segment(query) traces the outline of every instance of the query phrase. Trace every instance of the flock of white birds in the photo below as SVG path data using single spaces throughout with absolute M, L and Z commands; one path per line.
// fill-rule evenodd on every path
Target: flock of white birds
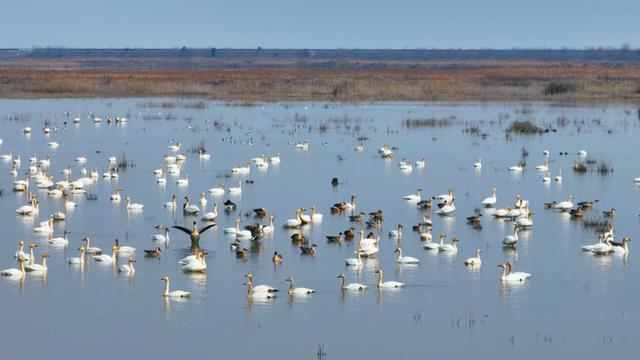
M 40 158 L 34 153 L 23 163 L 23 156 L 10 152 L 0 156 L 0 161 L 10 164 L 13 178 L 13 192 L 28 193 L 27 203 L 15 210 L 18 216 L 40 218 L 39 205 L 41 201 L 62 201 L 61 211 L 45 215 L 43 220 L 32 232 L 48 237 L 47 245 L 51 247 L 66 247 L 71 244 L 66 229 L 61 237 L 54 235 L 54 222 L 64 222 L 68 212 L 78 205 L 70 199 L 77 195 L 86 195 L 86 188 L 101 179 L 115 179 L 119 177 L 116 156 L 107 157 L 108 168 L 101 173 L 94 167 L 90 170 L 85 157 L 75 157 L 75 166 L 67 165 L 54 171 L 55 166 L 66 162 L 50 157 Z M 208 196 L 216 198 L 227 195 L 242 196 L 242 180 L 230 187 L 220 184 L 200 193 L 197 204 L 185 197 L 181 204 L 183 216 L 198 218 L 206 225 L 199 230 L 195 221 L 192 229 L 179 226 L 172 227 L 187 234 L 191 238 L 193 253 L 178 262 L 183 272 L 203 272 L 207 270 L 206 253 L 197 246 L 200 235 L 210 229 L 215 229 L 219 206 L 216 202 L 208 209 Z M 368 213 L 357 210 L 356 196 L 327 207 L 335 216 L 348 215 L 352 222 L 363 224 L 358 231 L 352 228 L 337 235 L 326 236 L 329 242 L 357 239 L 358 245 L 354 257 L 345 260 L 346 266 L 363 267 L 362 257 L 374 257 L 380 250 L 380 233 L 365 235 L 363 228 L 379 229 L 384 217 L 382 211 Z M 133 277 L 136 271 L 134 254 L 139 250 L 122 244 L 117 240 L 108 252 L 92 245 L 90 237 L 84 237 L 78 250 L 79 256 L 66 259 L 70 266 L 82 267 L 88 260 L 111 264 L 122 274 Z M 477 204 L 484 209 L 484 213 L 513 223 L 513 234 L 505 237 L 501 244 L 506 247 L 517 247 L 519 231 L 533 226 L 532 213 L 529 209 L 529 201 L 517 195 L 513 204 L 499 207 L 496 188 L 492 188 L 488 197 Z M 254 209 L 256 216 L 263 219 L 263 223 L 241 228 L 239 217 L 234 226 L 220 230 L 232 241 L 230 246 L 239 258 L 247 256 L 247 243 L 260 240 L 263 236 L 274 232 L 274 216 L 263 209 Z M 28 275 L 46 275 L 48 252 L 40 253 L 40 264 L 34 250 L 38 247 L 34 242 L 28 245 L 20 239 L 15 256 L 17 267 L 0 271 L 1 276 L 10 279 L 21 279 Z M 167 173 L 172 177 L 178 186 L 189 186 L 189 174 L 182 174 L 182 165 L 187 158 L 180 141 L 172 141 L 167 149 L 171 153 L 162 158 L 162 165 L 149 174 L 160 187 L 167 183 Z M 455 216 L 456 200 L 453 189 L 442 195 L 423 197 L 421 188 L 414 194 L 408 194 L 400 200 L 416 204 L 419 209 L 433 210 L 437 216 Z M 438 234 L 435 241 L 430 217 L 426 214 L 420 223 L 412 228 L 418 232 L 423 248 L 427 251 L 456 254 L 458 238 L 453 236 L 448 243 L 446 233 Z M 598 243 L 582 246 L 582 250 L 598 255 L 628 254 L 630 238 L 624 236 L 620 242 L 615 241 L 613 225 L 610 221 L 606 231 L 597 234 Z M 295 208 L 295 217 L 284 221 L 279 225 L 286 229 L 300 229 L 311 224 L 320 225 L 324 216 L 313 206 L 308 209 Z M 264 155 L 245 161 L 241 161 L 229 171 L 237 175 L 249 175 L 252 167 L 264 169 L 281 164 L 281 155 L 269 157 Z M 597 200 L 574 203 L 574 197 L 569 194 L 566 200 L 544 204 L 547 208 L 578 217 L 584 209 L 592 207 Z M 275 286 L 253 283 L 253 273 L 245 274 L 248 298 L 258 300 L 271 300 L 278 290 Z M 170 226 L 158 226 L 160 233 L 151 236 L 151 249 L 144 251 L 146 257 L 160 257 L 163 247 L 168 247 L 170 242 Z M 405 255 L 399 241 L 403 236 L 403 225 L 399 224 L 396 229 L 389 231 L 388 236 L 398 240 L 396 263 L 415 267 L 420 264 L 420 259 Z M 499 278 L 504 282 L 523 282 L 532 277 L 530 273 L 513 271 L 513 263 L 498 264 L 501 271 Z M 122 189 L 117 186 L 109 201 L 120 202 L 124 199 L 123 211 L 134 212 L 144 211 L 144 204 L 134 202 L 135 195 L 121 196 Z M 302 255 L 316 255 L 317 248 L 301 232 L 292 234 L 292 241 L 298 244 Z M 170 289 L 170 278 L 164 274 L 161 278 L 164 283 L 163 295 L 168 298 L 186 298 L 191 296 L 190 292 Z M 312 288 L 294 287 L 294 278 L 288 277 L 288 296 L 309 296 L 315 292 Z M 398 163 L 399 171 L 408 172 L 427 166 L 423 158 L 414 162 L 403 159 Z M 338 276 L 342 291 L 364 291 L 368 285 L 348 282 L 342 272 Z M 377 269 L 378 289 L 398 289 L 406 284 L 396 281 L 383 281 L 383 270 Z M 534 168 L 543 175 L 542 182 L 550 182 L 549 151 L 544 151 L 544 163 Z M 464 260 L 464 265 L 477 268 L 482 265 L 481 250 L 477 249 L 472 257 Z M 394 148 L 384 145 L 376 151 L 382 159 L 393 159 Z M 162 206 L 179 210 L 176 194 Z M 309 151 L 309 141 L 291 144 L 298 150 Z M 481 215 L 480 211 L 466 220 L 473 225 L 480 224 Z M 512 172 L 523 171 L 524 164 L 519 163 L 508 168 Z M 202 150 L 196 155 L 202 160 L 209 160 L 211 155 Z M 276 265 L 284 261 L 276 251 L 271 259 Z M 229 200 L 224 205 L 227 210 L 235 211 L 235 204 Z M 478 159 L 472 166 L 479 171 L 482 167 L 482 160 Z M 364 143 L 355 147 L 355 152 L 365 152 Z M 562 175 L 559 169 L 553 181 L 562 182 Z M 615 209 L 604 213 L 609 218 L 615 217 Z M 31 134 L 32 128 L 22 128 L 23 134 Z M 52 141 L 47 145 L 56 149 L 60 144 Z M 114 120 L 123 124 L 128 119 L 119 117 Z M 587 156 L 585 150 L 576 154 L 581 157 Z M 103 119 L 93 118 L 95 124 Z M 74 123 L 80 123 L 80 118 L 75 118 Z M 52 129 L 44 128 L 46 134 Z

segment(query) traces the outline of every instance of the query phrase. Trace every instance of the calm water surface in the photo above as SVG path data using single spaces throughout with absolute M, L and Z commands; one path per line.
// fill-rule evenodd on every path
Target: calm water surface
M 451 358 L 486 357 L 536 359 L 541 356 L 594 358 L 625 355 L 637 349 L 640 293 L 639 270 L 635 267 L 640 193 L 632 179 L 640 175 L 638 167 L 640 125 L 637 109 L 627 106 L 563 106 L 546 103 L 385 103 L 342 105 L 318 103 L 266 104 L 247 107 L 210 103 L 207 109 L 149 108 L 140 105 L 148 100 L 1 100 L 0 152 L 21 154 L 24 174 L 31 154 L 52 156 L 52 172 L 59 181 L 61 169 L 72 163 L 75 178 L 82 176 L 75 157 L 86 156 L 90 167 L 106 168 L 107 156 L 125 153 L 135 166 L 120 173 L 119 182 L 100 179 L 88 188 L 98 201 L 73 196 L 78 205 L 63 222 L 56 223 L 55 237 L 70 230 L 70 245 L 65 249 L 49 248 L 46 237 L 37 236 L 31 229 L 53 212 L 62 210 L 62 199 L 49 199 L 44 191 L 31 187 L 41 200 L 40 217 L 17 217 L 14 210 L 26 203 L 26 194 L 12 192 L 11 163 L 0 161 L 0 184 L 5 190 L 0 200 L 3 235 L 0 244 L 0 268 L 15 267 L 14 253 L 18 239 L 38 243 L 37 253 L 50 252 L 48 277 L 27 275 L 23 282 L 0 279 L 3 358 L 132 358 L 219 357 L 316 358 L 320 343 L 328 358 L 444 357 Z M 208 197 L 209 204 L 231 199 L 239 204 L 237 213 L 220 212 L 218 227 L 205 233 L 200 245 L 209 251 L 206 275 L 185 275 L 176 262 L 188 252 L 187 235 L 172 230 L 172 241 L 159 260 L 142 257 L 142 249 L 154 248 L 150 238 L 158 224 L 187 224 L 190 220 L 161 206 L 174 194 L 193 198 L 222 181 L 233 186 L 239 178 L 225 178 L 233 165 L 264 153 L 271 156 L 281 152 L 283 162 L 266 170 L 252 169 L 241 196 Z M 324 215 L 324 222 L 303 229 L 318 248 L 317 257 L 303 257 L 290 241 L 290 233 L 277 226 L 274 234 L 253 245 L 248 260 L 237 260 L 222 229 L 232 226 L 237 214 L 262 206 L 275 215 L 277 225 L 294 216 L 295 208 L 313 205 Z M 566 216 L 544 208 L 543 201 L 564 200 L 572 192 L 578 200 L 601 199 L 591 216 L 611 207 L 617 208 L 616 234 L 631 236 L 631 255 L 598 257 L 581 252 L 579 246 L 596 242 L 594 232 Z M 343 259 L 354 256 L 355 244 L 327 245 L 325 238 L 350 226 L 347 216 L 330 216 L 329 205 L 349 199 L 355 193 L 358 211 L 384 210 L 381 251 L 359 271 L 346 268 Z M 450 218 L 432 214 L 434 235 L 442 232 L 461 238 L 457 257 L 427 252 L 410 226 L 418 223 L 423 213 L 401 198 L 419 187 L 432 196 L 456 189 L 458 211 Z M 531 201 L 535 226 L 522 234 L 516 252 L 504 250 L 500 243 L 512 230 L 512 224 L 485 215 L 481 232 L 464 222 L 495 185 L 500 206 L 510 205 L 517 193 Z M 138 249 L 136 275 L 131 279 L 90 260 L 83 271 L 66 263 L 66 257 L 76 256 L 83 236 L 91 236 L 95 245 L 109 250 L 115 238 Z M 297 286 L 312 287 L 317 293 L 306 299 L 289 299 L 284 291 L 270 303 L 247 302 L 243 275 L 252 271 L 257 281 L 286 289 L 285 278 L 293 275 Z M 187 158 L 181 175 L 189 174 L 189 187 L 178 187 L 170 175 L 165 186 L 157 186 L 153 174 L 172 139 L 182 141 Z M 570 166 L 582 148 L 595 160 L 607 160 L 615 167 L 612 175 L 574 174 Z M 507 138 L 504 131 L 513 119 L 532 119 L 559 129 L 555 133 Z M 399 223 L 405 225 L 404 253 L 421 259 L 420 266 L 397 266 L 393 252 L 398 243 L 385 235 Z M 513 260 L 517 269 L 534 274 L 529 282 L 518 285 L 501 285 L 497 263 Z M 564 182 L 545 185 L 533 167 L 543 162 L 544 149 L 551 151 L 551 177 L 562 168 Z M 163 300 L 161 275 L 169 274 L 174 288 L 193 292 L 192 299 L 182 302 Z M 404 119 L 445 118 L 456 117 L 453 126 L 408 129 L 401 124 Z M 110 203 L 109 197 L 117 186 L 145 207 L 143 213 L 127 213 L 122 203 Z M 371 287 L 359 294 L 341 294 L 336 276 L 340 272 Z M 406 282 L 405 289 L 381 293 L 375 290 L 376 268 L 384 269 L 385 279 Z M 407 174 L 397 170 L 402 157 L 412 160 L 427 158 L 427 166 Z M 129 117 L 127 125 L 92 124 L 88 115 Z M 484 249 L 482 270 L 466 269 L 463 263 L 478 248 Z M 519 176 L 506 169 L 520 160 L 522 147 L 529 151 L 528 168 Z M 203 140 L 213 157 L 205 162 L 188 151 Z M 375 152 L 383 143 L 398 147 L 392 161 L 382 160 Z M 488 135 L 485 139 L 462 131 L 470 125 L 477 125 Z M 275 268 L 270 259 L 274 249 L 283 254 L 285 262 Z M 309 152 L 297 151 L 290 143 L 309 139 Z M 359 137 L 366 137 L 364 153 L 353 152 Z M 41 130 L 47 120 L 55 130 L 45 137 Z M 482 156 L 482 171 L 475 171 L 472 163 Z M 344 183 L 334 188 L 329 183 L 334 175 Z M 25 125 L 34 128 L 30 137 L 20 133 Z M 57 150 L 46 146 L 51 140 L 61 143 Z M 567 126 L 558 126 L 558 117 L 566 118 Z M 76 116 L 83 118 L 78 126 L 70 121 Z M 256 220 L 243 217 L 243 225 Z

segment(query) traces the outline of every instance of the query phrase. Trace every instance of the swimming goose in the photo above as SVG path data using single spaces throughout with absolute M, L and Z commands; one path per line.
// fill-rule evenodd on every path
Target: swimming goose
M 132 203 L 130 197 L 126 197 L 126 203 L 127 201 L 126 208 L 128 210 L 132 210 L 134 211 L 139 210 L 143 210 L 144 206 L 143 204 L 136 203 Z
M 336 277 L 340 279 L 341 279 L 341 287 L 340 285 L 341 290 L 347 290 L 360 291 L 365 290 L 367 286 L 363 284 L 357 283 L 353 283 L 345 284 L 345 274 L 341 273 Z
M 136 249 L 136 248 L 129 246 L 120 246 L 120 244 L 119 239 L 115 239 L 115 245 L 117 249 L 118 254 L 119 256 L 122 252 L 123 255 L 129 255 L 137 250 Z
M 215 223 L 207 225 L 200 230 L 198 230 L 197 223 L 193 220 L 193 226 L 191 230 L 181 226 L 176 225 L 172 226 L 172 227 L 181 231 L 189 235 L 190 236 L 191 244 L 192 248 L 196 248 L 199 247 L 199 240 L 202 233 L 218 224 Z
M 304 245 L 300 246 L 301 254 L 302 255 L 306 255 L 315 256 L 317 252 L 317 245 L 315 244 L 313 244 L 309 246 Z
M 161 255 L 161 251 L 162 251 L 160 247 L 156 247 L 155 249 L 151 250 L 144 250 L 145 256 L 148 257 L 154 257 L 159 258 Z
M 101 254 L 99 255 L 94 255 L 93 258 L 96 261 L 104 263 L 114 263 L 116 258 L 117 252 L 117 247 L 113 245 L 112 250 L 112 255 Z
M 383 277 L 383 271 L 379 269 L 374 272 L 378 274 L 378 278 L 377 287 L 380 289 L 389 289 L 400 288 L 404 286 L 405 284 L 401 282 L 393 281 L 388 281 L 384 282 L 382 281 Z
M 518 241 L 519 241 L 518 236 L 518 231 L 520 230 L 518 226 L 515 226 L 513 235 L 507 235 L 502 242 L 503 245 L 511 247 L 515 246 Z
M 440 246 L 439 245 L 438 251 L 441 252 L 445 252 L 450 254 L 454 254 L 458 252 L 457 243 L 460 239 L 454 236 L 452 239 L 450 244 L 444 244 Z
M 485 198 L 482 202 L 482 206 L 485 207 L 494 207 L 496 203 L 497 199 L 496 194 L 496 189 L 494 186 L 492 189 L 492 195 L 489 197 Z
M 360 214 L 354 215 L 349 215 L 349 218 L 350 222 L 363 222 L 366 220 L 365 213 L 363 212 L 358 213 Z
M 466 219 L 469 224 L 478 225 L 482 222 L 481 221 L 482 214 L 478 212 L 474 215 L 466 218 Z
M 272 257 L 272 262 L 277 265 L 281 263 L 283 258 L 281 257 L 283 256 L 276 251 L 274 251 L 274 253 Z
M 13 268 L 7 269 L 0 271 L 0 275 L 5 276 L 3 277 L 19 278 L 23 278 L 25 275 L 25 267 L 24 263 L 28 260 L 22 257 L 19 257 L 18 260 L 19 264 L 19 268 Z
M 398 254 L 398 256 L 396 262 L 399 264 L 419 264 L 420 260 L 416 258 L 407 256 L 403 256 L 402 248 L 401 247 L 397 247 L 393 252 Z
M 499 264 L 497 267 L 502 268 L 501 281 L 508 282 L 522 282 L 527 280 L 532 275 L 524 272 L 512 272 L 512 264 L 509 262 L 505 264 Z
M 279 290 L 269 285 L 261 285 L 253 286 L 253 273 L 249 273 L 244 276 L 249 280 L 247 282 L 251 284 L 253 292 L 268 292 L 273 293 L 271 292 L 276 292 Z
M 616 212 L 615 208 L 611 208 L 613 209 L 607 211 L 603 211 L 603 216 L 607 218 L 612 218 L 616 216 Z
M 342 232 L 341 233 L 340 231 L 338 235 L 330 235 L 326 236 L 327 242 L 328 243 L 342 243 L 344 239 L 344 236 Z
M 170 281 L 169 277 L 166 275 L 161 278 L 161 280 L 165 282 L 164 287 L 163 297 L 176 298 L 187 298 L 191 296 L 191 293 L 186 291 L 178 290 L 170 291 Z
M 82 265 L 84 264 L 85 248 L 86 247 L 82 246 L 78 249 L 80 251 L 80 255 L 79 257 L 67 258 L 67 262 L 70 264 L 75 265 Z
M 344 231 L 343 234 L 346 240 L 353 240 L 355 236 L 355 229 L 352 227 L 350 227 L 350 228 Z
M 67 246 L 69 242 L 68 237 L 69 231 L 65 230 L 62 239 L 61 237 L 53 238 L 48 241 L 51 246 L 58 247 L 63 247 Z
M 479 249 L 477 249 L 476 252 L 476 256 L 474 257 L 469 258 L 465 260 L 464 264 L 468 266 L 476 267 L 480 267 L 481 266 L 481 262 L 480 253 L 483 252 Z
M 312 289 L 300 287 L 296 288 L 293 287 L 294 283 L 293 277 L 289 277 L 284 281 L 289 282 L 288 295 L 291 296 L 306 296 L 314 293 L 315 291 Z
M 404 200 L 412 202 L 417 202 L 421 201 L 421 195 L 422 189 L 418 188 L 416 191 L 416 194 L 410 194 L 403 197 L 403 201 Z
M 433 202 L 433 198 L 431 197 L 428 198 L 424 200 L 421 200 L 416 204 L 418 208 L 429 210 L 427 209 L 431 209 Z
M 249 250 L 245 248 L 237 248 L 235 252 L 236 256 L 236 258 L 241 259 L 245 259 L 247 258 L 249 254 Z

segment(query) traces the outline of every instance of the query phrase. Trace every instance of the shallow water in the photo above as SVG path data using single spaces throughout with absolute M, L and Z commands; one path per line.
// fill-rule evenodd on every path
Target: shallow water
M 41 200 L 40 218 L 15 216 L 15 209 L 26 203 L 26 194 L 12 192 L 11 163 L 0 161 L 0 182 L 5 190 L 0 200 L 4 234 L 0 247 L 0 268 L 16 267 L 13 257 L 18 239 L 37 242 L 37 253 L 50 252 L 48 277 L 27 275 L 24 281 L 0 280 L 3 357 L 17 359 L 49 357 L 108 359 L 115 356 L 157 358 L 184 356 L 315 358 L 320 347 L 328 358 L 389 358 L 393 356 L 496 357 L 516 356 L 520 359 L 567 356 L 588 358 L 623 355 L 637 349 L 640 293 L 633 241 L 630 255 L 597 257 L 580 251 L 580 245 L 595 243 L 595 233 L 567 216 L 544 208 L 543 203 L 576 194 L 576 201 L 601 199 L 591 215 L 615 206 L 617 240 L 624 234 L 637 239 L 639 190 L 633 183 L 640 151 L 638 110 L 625 105 L 575 106 L 540 103 L 378 103 L 372 104 L 276 103 L 244 107 L 211 102 L 207 109 L 149 108 L 140 105 L 150 100 L 1 100 L 1 154 L 12 152 L 22 155 L 21 173 L 27 170 L 29 155 L 52 156 L 52 174 L 61 179 L 60 170 L 72 163 L 75 179 L 81 175 L 76 156 L 87 156 L 89 167 L 106 168 L 107 156 L 124 154 L 135 165 L 120 173 L 119 181 L 100 179 L 87 189 L 99 198 L 95 201 L 73 196 L 78 205 L 63 222 L 56 223 L 55 236 L 70 230 L 70 245 L 65 249 L 49 248 L 46 237 L 35 235 L 31 229 L 53 212 L 62 210 L 62 199 L 49 199 L 44 191 L 31 188 Z M 194 199 L 222 181 L 233 186 L 239 178 L 225 178 L 232 166 L 264 153 L 270 156 L 282 152 L 282 162 L 263 171 L 253 167 L 240 196 L 207 197 L 210 205 L 230 198 L 238 204 L 237 213 L 220 213 L 217 227 L 204 234 L 200 245 L 209 251 L 206 275 L 185 275 L 176 262 L 188 252 L 187 235 L 172 230 L 172 241 L 159 260 L 142 257 L 142 249 L 154 248 L 150 238 L 158 224 L 187 224 L 192 221 L 161 206 L 174 193 Z M 345 267 L 343 259 L 354 256 L 355 243 L 327 244 L 324 235 L 334 235 L 350 226 L 347 216 L 329 214 L 331 204 L 346 200 L 355 193 L 358 211 L 384 210 L 381 251 L 359 271 Z M 419 222 L 423 213 L 401 198 L 421 187 L 430 196 L 455 188 L 457 210 L 454 217 L 433 216 L 433 233 L 459 236 L 459 253 L 455 256 L 426 252 L 411 226 Z M 511 223 L 483 216 L 483 230 L 475 230 L 464 221 L 496 185 L 499 206 L 510 205 L 517 193 L 530 200 L 534 218 L 533 229 L 521 232 L 517 252 L 502 249 L 501 240 L 513 231 Z M 261 206 L 276 216 L 276 232 L 255 245 L 247 261 L 236 259 L 222 230 L 232 225 L 237 215 Z M 65 258 L 77 255 L 83 236 L 90 236 L 94 245 L 109 250 L 115 238 L 138 249 L 135 277 L 129 278 L 90 260 L 83 270 L 67 265 Z M 318 247 L 317 257 L 302 256 L 279 224 L 294 216 L 295 207 L 317 206 L 325 221 L 303 229 Z M 257 281 L 286 289 L 285 278 L 293 275 L 297 285 L 316 289 L 310 298 L 289 300 L 284 291 L 267 303 L 247 302 L 243 275 L 252 271 Z M 187 159 L 181 175 L 189 174 L 189 187 L 179 187 L 168 174 L 166 186 L 157 186 L 153 174 L 172 139 L 183 142 Z M 513 119 L 533 119 L 559 129 L 549 134 L 506 138 L 504 130 Z M 594 159 L 610 161 L 615 172 L 574 174 L 570 166 L 582 148 Z M 420 266 L 396 266 L 393 250 L 398 243 L 385 235 L 399 223 L 406 226 L 402 244 L 405 255 L 420 258 Z M 531 280 L 519 285 L 501 285 L 497 263 L 513 260 L 517 270 L 533 273 Z M 533 167 L 543 162 L 544 149 L 551 151 L 551 178 L 562 168 L 564 182 L 545 185 Z M 408 129 L 401 124 L 404 119 L 445 118 L 456 116 L 453 126 Z M 192 291 L 192 298 L 183 302 L 163 300 L 161 275 L 170 275 L 172 288 Z M 109 198 L 116 186 L 146 207 L 139 213 L 127 213 L 123 202 L 111 203 Z M 374 269 L 383 268 L 386 280 L 398 280 L 408 284 L 400 291 L 376 292 Z M 371 286 L 360 294 L 341 293 L 336 275 L 340 273 Z M 427 157 L 427 167 L 403 174 L 397 164 L 402 157 L 412 160 Z M 127 125 L 92 124 L 88 114 L 129 117 Z M 529 151 L 528 167 L 520 176 L 508 172 L 507 167 L 519 162 L 523 146 Z M 478 271 L 465 268 L 463 261 L 481 247 L 484 266 Z M 398 147 L 393 160 L 383 161 L 375 152 L 383 143 Z M 188 151 L 203 140 L 212 158 L 206 162 Z M 475 123 L 488 135 L 485 139 L 462 131 Z M 297 151 L 290 143 L 309 139 L 309 152 Z M 283 264 L 274 267 L 270 259 L 274 249 L 283 254 Z M 367 137 L 363 154 L 353 150 L 361 136 Z M 56 130 L 46 137 L 41 131 L 46 119 Z M 484 166 L 477 172 L 472 165 L 481 156 Z M 335 188 L 329 184 L 334 175 L 343 182 Z M 27 125 L 34 129 L 28 137 L 19 130 Z M 557 118 L 566 117 L 569 125 L 558 127 Z M 60 142 L 59 149 L 48 148 L 48 141 Z M 83 119 L 78 126 L 70 121 L 78 114 Z M 256 221 L 243 216 L 243 225 Z

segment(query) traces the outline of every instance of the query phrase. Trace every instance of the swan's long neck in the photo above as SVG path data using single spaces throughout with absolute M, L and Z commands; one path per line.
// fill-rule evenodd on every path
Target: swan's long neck
M 382 287 L 382 278 L 383 276 L 382 271 L 379 271 L 378 274 L 378 281 L 377 285 L 378 287 Z
M 164 295 L 167 296 L 169 295 L 169 288 L 170 284 L 169 283 L 169 279 L 166 279 L 165 282 L 164 291 Z
M 130 273 L 131 273 L 135 272 L 135 268 L 134 267 L 133 262 L 129 262 L 129 267 Z
M 288 288 L 288 293 L 290 296 L 293 292 L 293 288 L 294 284 L 293 281 L 290 281 L 289 290 Z
M 269 226 L 272 227 L 273 227 L 273 217 L 270 217 L 269 220 Z
M 517 240 L 518 240 L 518 228 L 515 228 L 514 231 L 514 239 Z
M 42 259 L 42 265 L 45 270 L 47 270 L 46 256 L 43 256 Z
M 401 248 L 398 248 L 398 259 L 402 258 L 403 257 L 403 253 Z
M 240 228 L 238 220 L 236 223 L 236 231 L 239 232 L 240 232 Z
M 345 278 L 343 277 L 341 277 L 341 289 L 345 289 L 346 288 L 345 283 Z
M 34 255 L 34 247 L 30 247 L 30 259 L 29 263 L 32 264 L 33 264 L 35 260 Z
M 20 267 L 19 269 L 22 275 L 23 276 L 24 276 L 26 272 L 25 273 L 25 268 L 24 261 L 20 261 Z
M 506 278 L 506 266 L 504 266 L 503 265 L 502 270 L 501 280 L 505 280 Z

